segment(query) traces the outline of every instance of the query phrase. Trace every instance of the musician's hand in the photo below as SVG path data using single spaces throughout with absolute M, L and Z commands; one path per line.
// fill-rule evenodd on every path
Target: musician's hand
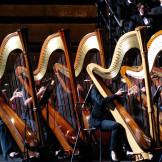
M 144 87 L 142 87 L 141 90 L 143 93 L 146 93 L 146 88 Z
M 134 85 L 134 86 L 128 89 L 128 95 L 136 95 L 139 91 L 139 87 L 138 89 L 137 85 Z
M 13 92 L 13 96 L 10 98 L 10 102 L 12 102 L 15 98 L 19 98 L 23 97 L 23 92 L 22 91 L 18 91 L 18 89 L 17 89 Z
M 16 89 L 13 94 L 14 97 L 17 98 L 23 97 L 23 92 L 22 91 L 18 91 L 18 89 Z
M 44 92 L 46 88 L 43 86 L 39 89 L 38 94 L 40 94 L 44 93 Z
M 115 95 L 119 96 L 123 95 L 124 92 L 122 88 L 118 90 L 115 94 Z
M 53 80 L 52 79 L 50 84 L 53 85 L 55 84 L 55 81 Z
M 18 90 L 17 88 L 13 93 L 13 97 L 14 95 L 15 97 Z
M 77 90 L 80 91 L 84 91 L 83 87 L 79 84 L 77 84 Z

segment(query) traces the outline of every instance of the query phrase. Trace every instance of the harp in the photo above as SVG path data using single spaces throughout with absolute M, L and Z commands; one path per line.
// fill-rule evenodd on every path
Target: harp
M 110 67 L 107 69 L 104 68 L 92 63 L 87 66 L 87 71 L 93 82 L 103 97 L 106 97 L 111 95 L 112 94 L 110 90 L 106 87 L 102 79 L 111 79 L 117 76 L 118 73 L 124 56 L 126 52 L 127 51 L 132 48 L 136 48 L 140 49 L 140 44 L 139 46 L 137 35 L 137 31 L 132 31 L 127 33 L 120 37 L 120 38 L 116 45 L 112 61 Z M 138 161 L 142 159 L 151 159 L 152 155 L 149 151 L 149 150 L 151 146 L 151 142 L 150 138 L 147 137 L 132 118 L 123 106 L 116 100 L 114 100 L 115 109 L 110 111 L 116 121 L 118 122 L 124 127 L 129 144 L 133 152 L 133 153 L 137 155 L 135 160 Z
M 47 120 L 48 117 L 48 122 L 49 126 L 64 150 L 70 154 L 73 150 L 72 146 L 75 140 L 76 136 L 74 128 L 71 125 L 57 110 L 57 107 L 54 107 L 49 101 L 48 104 L 48 114 L 46 110 L 46 106 L 41 107 L 41 112 L 44 119 Z M 56 50 L 62 50 L 65 54 L 69 51 L 68 50 L 66 46 L 64 31 L 60 31 L 58 32 L 53 34 L 47 37 L 43 44 L 41 51 L 37 68 L 34 71 L 34 79 L 35 81 L 39 81 L 43 79 L 47 73 L 48 70 L 47 70 L 50 58 Z M 30 86 L 24 81 L 23 76 L 24 75 L 28 76 L 28 74 L 26 68 L 19 66 L 21 67 L 17 67 L 16 72 L 17 76 L 22 84 L 23 84 L 26 90 L 28 91 L 29 95 L 32 95 Z M 53 60 L 52 63 L 53 65 Z
M 160 53 L 161 49 L 160 44 L 162 41 L 162 31 L 159 31 L 153 35 L 150 39 L 147 44 L 148 51 L 147 56 L 149 71 L 150 75 L 152 73 L 160 77 L 162 76 L 161 69 L 157 67 L 153 67 L 154 64 L 158 54 Z M 133 68 L 134 67 L 122 67 L 121 71 L 121 75 L 126 79 L 128 85 L 131 85 L 130 81 L 126 76 L 126 75 L 136 79 L 144 79 L 145 75 L 144 74 L 144 69 L 142 65 L 141 66 Z M 144 102 L 144 104 L 147 108 L 147 99 L 145 95 L 142 95 L 143 100 Z M 160 123 L 160 132 L 161 132 L 162 129 Z M 160 139 L 162 139 L 162 137 L 161 133 L 160 134 Z M 148 113 L 150 113 L 150 110 L 148 110 Z M 154 108 L 154 112 L 156 109 L 157 108 Z M 157 114 L 155 111 L 155 115 Z
M 38 140 L 35 133 L 27 126 L 26 125 L 24 121 L 13 111 L 10 104 L 4 100 L 4 99 L 1 95 L 0 102 L 0 116 L 3 121 L 7 127 L 21 152 L 26 156 L 24 150 L 25 152 L 25 147 L 24 143 L 25 139 L 27 143 L 32 147 L 36 147 L 38 144 Z M 1 45 L 0 52 L 0 76 L 1 82 L 0 86 L 2 89 L 3 81 L 5 80 L 4 75 L 5 70 L 7 67 L 7 61 L 11 53 L 17 49 L 21 50 L 22 52 L 23 48 L 22 45 L 20 42 L 20 38 L 18 32 L 14 32 L 6 36 L 3 41 Z M 29 156 L 32 155 L 30 156 L 36 155 L 35 152 L 29 151 Z M 26 133 L 24 132 L 26 129 Z
M 89 53 L 90 57 L 91 55 L 91 60 L 87 60 L 90 61 L 95 61 L 100 60 L 100 63 L 102 67 L 105 67 L 105 59 L 103 46 L 102 39 L 102 33 L 100 29 L 97 29 L 97 30 L 84 36 L 81 40 L 78 47 L 73 67 L 71 67 L 73 70 L 74 74 L 70 74 L 69 68 L 61 64 L 57 63 L 54 66 L 54 70 L 57 74 L 57 76 L 62 86 L 65 91 L 70 91 L 67 87 L 61 76 L 58 74 L 60 73 L 69 78 L 71 78 L 77 80 L 77 79 L 82 71 L 83 71 L 84 62 L 86 57 L 87 56 L 89 51 L 93 49 L 97 50 L 99 53 L 99 57 L 95 56 L 93 52 Z M 90 113 L 88 109 L 84 108 L 81 115 L 80 124 L 84 124 L 84 128 L 88 128 L 88 120 Z M 80 103 L 80 104 L 84 102 L 84 100 L 79 93 L 76 83 L 73 80 L 73 86 L 75 89 L 72 94 L 73 94 L 74 102 L 76 103 Z M 84 91 L 87 91 L 86 88 L 87 87 L 83 87 Z M 84 72 L 84 79 L 86 79 L 85 75 L 87 75 Z M 83 79 L 82 80 L 83 82 Z

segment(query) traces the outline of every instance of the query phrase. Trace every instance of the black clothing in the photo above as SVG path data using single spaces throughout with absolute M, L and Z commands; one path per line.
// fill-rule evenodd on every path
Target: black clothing
M 110 150 L 117 150 L 118 148 L 118 137 L 120 130 L 120 124 L 115 121 L 111 120 L 109 120 L 108 115 L 108 111 L 106 109 L 109 105 L 107 107 L 107 102 L 108 104 L 111 103 L 112 105 L 111 101 L 117 97 L 117 95 L 113 95 L 109 97 L 105 98 L 103 98 L 96 88 L 97 87 L 93 87 L 90 94 L 90 100 L 93 108 L 90 116 L 89 123 L 90 127 L 96 127 L 101 129 L 102 130 L 111 131 L 111 137 L 110 146 Z M 111 105 L 110 109 L 115 107 Z
M 141 26 L 149 26 L 148 30 L 147 34 L 148 33 L 146 36 L 148 37 L 145 39 L 149 40 L 151 36 L 155 33 L 155 28 L 154 28 L 155 26 L 154 19 L 153 19 L 147 15 L 143 15 L 137 14 L 139 15 L 135 15 L 131 17 L 130 30 L 134 30 L 136 27 Z
M 91 112 L 93 117 L 98 119 L 101 120 L 106 119 L 108 111 L 106 109 L 107 103 L 110 103 L 113 99 L 117 98 L 117 95 L 113 95 L 109 97 L 103 98 L 99 93 L 98 91 L 94 86 L 91 91 L 91 102 L 93 106 L 92 112 Z M 110 104 L 111 108 L 113 108 L 112 103 Z
M 157 6 L 159 7 L 155 7 L 151 9 L 151 14 L 156 15 L 162 15 L 162 6 Z
M 158 7 L 154 7 L 152 8 L 150 13 L 149 14 L 150 17 L 154 20 L 154 24 L 155 32 L 159 30 L 161 30 L 162 24 L 162 6 L 156 6 Z
M 39 103 L 40 106 L 43 106 L 47 104 L 49 99 L 50 98 L 53 91 L 53 87 L 54 89 L 53 85 L 49 84 L 46 89 Z
M 128 3 L 128 1 L 126 0 L 118 0 L 117 5 L 117 13 L 119 20 L 123 19 L 124 20 L 130 20 L 130 17 L 133 15 L 137 14 L 136 3 Z
M 128 3 L 128 1 L 126 0 L 118 0 L 117 3 L 117 16 L 125 32 L 129 32 L 131 29 L 130 24 L 131 16 L 135 15 L 136 13 L 137 15 L 136 3 Z
M 152 26 L 153 20 L 150 18 L 146 16 L 148 15 L 144 16 L 139 15 L 135 15 L 131 17 L 131 19 L 133 22 L 135 27 L 140 26 L 146 26 L 144 25 Z M 145 23 L 145 20 L 143 19 L 147 19 L 148 23 L 149 24 Z

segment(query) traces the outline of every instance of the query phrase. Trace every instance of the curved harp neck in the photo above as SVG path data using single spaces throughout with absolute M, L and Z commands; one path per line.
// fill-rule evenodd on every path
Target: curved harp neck
M 149 68 L 149 72 L 151 72 L 153 68 L 154 63 L 157 56 L 160 52 L 162 50 L 161 46 L 162 42 L 162 30 L 160 30 L 151 37 L 147 44 L 148 52 L 147 51 L 147 56 Z M 143 79 L 145 75 L 144 76 L 144 72 L 143 68 L 141 68 L 141 70 L 136 72 L 134 71 L 128 70 L 126 71 L 127 75 L 128 75 L 135 78 L 139 79 Z M 142 67 L 142 65 L 140 66 Z
M 34 72 L 34 79 L 37 80 L 41 80 L 44 76 L 47 70 L 47 67 L 49 59 L 52 53 L 57 50 L 60 49 L 64 51 L 65 51 L 65 47 L 62 39 L 61 32 L 57 32 L 59 33 L 55 33 L 47 37 L 43 44 L 41 51 L 39 60 L 37 69 Z
M 139 45 L 136 33 L 136 31 L 132 31 L 123 35 L 119 40 L 116 45 L 112 60 L 110 67 L 107 69 L 104 68 L 96 64 L 93 64 L 93 71 L 101 77 L 105 79 L 110 79 L 116 77 L 119 72 L 121 65 L 122 62 L 125 55 L 130 49 L 135 48 L 139 49 Z M 102 73 L 98 72 L 101 71 L 102 71 Z
M 0 48 L 0 77 L 1 79 L 4 73 L 7 61 L 8 58 L 12 51 L 16 50 L 17 49 L 23 50 L 22 47 L 22 46 L 19 36 L 17 32 L 13 32 L 15 33 L 12 33 L 6 36 L 3 41 Z
M 93 49 L 97 49 L 99 52 L 100 57 L 101 61 L 101 64 L 104 68 L 105 66 L 105 58 L 104 54 L 103 43 L 101 37 L 101 32 L 99 29 L 94 32 L 88 34 L 83 37 L 79 44 L 78 49 L 76 55 L 75 63 L 74 64 L 75 75 L 77 78 L 80 73 L 82 69 L 85 58 L 86 54 L 87 56 L 88 51 L 92 50 Z
M 128 88 L 131 88 L 133 85 L 130 79 L 127 77 L 126 72 L 128 70 L 134 71 L 138 71 L 139 69 L 139 67 L 132 67 L 126 66 L 122 66 L 120 72 L 121 75 L 123 79 L 125 79 L 126 82 L 128 86 Z

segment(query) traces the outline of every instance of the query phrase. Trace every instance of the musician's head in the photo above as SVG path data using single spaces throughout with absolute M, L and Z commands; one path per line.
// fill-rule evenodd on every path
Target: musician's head
M 137 8 L 140 15 L 142 16 L 147 14 L 149 10 L 149 8 L 147 4 L 142 2 L 141 2 L 137 4 Z

